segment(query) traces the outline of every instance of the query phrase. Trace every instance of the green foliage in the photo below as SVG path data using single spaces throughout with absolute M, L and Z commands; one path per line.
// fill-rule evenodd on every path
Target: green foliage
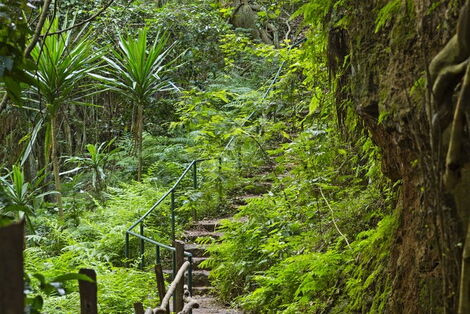
M 25 251 L 26 259 L 26 270 L 31 273 L 36 273 L 33 277 L 41 280 L 29 279 L 30 288 L 29 299 L 33 300 L 44 299 L 42 309 L 48 313 L 76 313 L 80 306 L 76 274 L 65 275 L 66 282 L 63 275 L 58 275 L 62 271 L 78 270 L 83 267 L 93 268 L 97 273 L 99 310 L 108 313 L 123 313 L 132 311 L 134 302 L 142 302 L 147 306 L 154 306 L 158 301 L 155 290 L 155 282 L 152 274 L 130 269 L 115 267 L 105 262 L 100 262 L 95 259 L 86 258 L 78 251 L 67 251 L 59 256 L 51 257 L 39 248 L 30 248 Z M 43 289 L 50 286 L 56 289 L 48 291 Z M 39 276 L 36 272 L 41 272 Z
M 133 104 L 147 104 L 151 102 L 155 93 L 164 89 L 168 88 L 168 83 L 163 76 L 168 69 L 164 62 L 167 55 L 171 49 L 171 46 L 167 48 L 168 34 L 159 34 L 153 41 L 153 43 L 149 48 L 147 42 L 147 31 L 143 29 L 139 31 L 137 40 L 130 36 L 119 38 L 119 50 L 112 50 L 113 58 L 103 57 L 108 66 L 109 72 L 105 72 L 106 77 L 94 73 L 93 76 L 103 82 L 110 89 L 119 93 L 126 98 Z
M 384 312 L 387 302 L 391 287 L 391 278 L 383 275 L 385 271 L 393 239 L 393 235 L 397 227 L 397 219 L 396 215 L 387 215 L 377 225 L 376 229 L 362 232 L 357 235 L 356 241 L 352 243 L 353 252 L 357 262 L 349 264 L 345 270 L 349 277 L 345 285 L 345 290 L 349 301 L 347 307 L 337 306 L 338 311 L 368 311 L 374 313 L 379 313 Z
M 8 217 L 9 218 L 18 220 L 25 216 L 29 223 L 31 216 L 35 215 L 35 210 L 39 208 L 44 196 L 55 193 L 56 192 L 50 191 L 45 193 L 41 193 L 42 184 L 44 176 L 39 176 L 31 183 L 26 180 L 23 170 L 20 166 L 14 165 L 7 175 L 0 177 L 0 217 L 3 219 Z
M 36 73 L 29 73 L 34 77 L 33 92 L 39 97 L 44 97 L 47 116 L 52 117 L 56 116 L 60 109 L 66 102 L 72 104 L 88 104 L 82 101 L 85 96 L 90 95 L 94 92 L 96 86 L 85 81 L 89 74 L 97 69 L 96 61 L 100 58 L 101 52 L 94 49 L 92 41 L 85 35 L 80 34 L 76 36 L 70 31 L 61 34 L 48 36 L 44 39 L 44 43 L 36 45 L 30 54 L 38 66 Z M 51 22 L 45 22 L 44 29 L 53 32 L 59 30 L 59 21 L 56 19 Z M 39 101 L 30 99 L 36 103 L 39 110 L 42 110 Z
M 60 275 L 55 278 L 48 281 L 41 273 L 36 273 L 32 275 L 38 282 L 38 284 L 34 285 L 31 284 L 32 279 L 26 273 L 25 280 L 27 288 L 25 293 L 26 295 L 26 302 L 25 312 L 33 314 L 39 314 L 43 308 L 44 301 L 41 293 L 46 296 L 50 296 L 57 295 L 61 296 L 65 295 L 65 291 L 63 288 L 64 283 L 68 281 L 77 280 L 92 282 L 95 282 L 87 276 L 82 274 L 75 273 L 71 273 Z M 37 291 L 33 291 L 32 288 L 33 286 L 39 290 Z
M 316 253 L 302 254 L 287 258 L 275 266 L 269 269 L 265 274 L 256 276 L 254 279 L 260 287 L 247 296 L 240 300 L 243 306 L 249 310 L 266 312 L 261 309 L 273 308 L 283 309 L 282 313 L 316 313 L 326 309 L 329 304 L 325 300 L 336 293 L 338 276 L 341 272 L 341 267 L 347 257 L 347 254 L 342 254 L 334 250 L 323 253 Z
M 343 24 L 345 21 L 339 12 L 340 12 L 340 8 L 350 3 L 350 0 L 310 0 L 294 13 L 293 18 L 299 15 L 303 15 L 305 23 L 307 23 L 313 26 L 313 29 L 310 31 L 316 32 L 318 27 L 325 32 L 330 30 L 328 29 Z M 311 40 L 312 38 L 308 38 Z
M 76 271 L 80 268 L 92 268 L 98 273 L 99 305 L 101 310 L 110 313 L 130 312 L 134 302 L 142 301 L 149 306 L 154 306 L 157 302 L 154 276 L 150 273 L 124 268 L 124 234 L 128 227 L 150 207 L 162 193 L 156 185 L 147 179 L 141 183 L 137 182 L 108 189 L 111 199 L 100 206 L 98 203 L 93 211 L 87 210 L 88 205 L 82 201 L 74 203 L 71 197 L 65 198 L 65 203 L 75 207 L 79 206 L 84 207 L 80 211 L 73 213 L 66 208 L 65 224 L 57 222 L 54 216 L 49 214 L 46 209 L 39 209 L 32 221 L 35 227 L 35 232 L 27 236 L 28 247 L 25 252 L 26 270 L 29 274 L 39 273 L 46 277 L 47 282 L 62 274 Z M 76 313 L 79 302 L 76 283 L 68 282 L 63 286 L 66 294 L 62 296 L 46 294 L 39 289 L 39 283 L 33 279 L 31 283 L 33 292 L 30 297 L 41 296 L 44 300 L 44 310 L 50 313 Z M 146 234 L 165 243 L 169 238 L 169 231 L 166 227 L 169 220 L 169 213 L 166 209 L 148 222 Z M 139 243 L 134 239 L 131 243 L 131 253 L 135 256 Z
M 308 312 L 313 313 L 321 312 L 336 306 L 341 310 L 341 298 L 351 292 L 357 302 L 352 308 L 372 306 L 365 302 L 365 296 L 377 292 L 376 307 L 386 295 L 384 291 L 387 281 L 374 275 L 378 266 L 386 263 L 389 248 L 387 244 L 394 230 L 386 219 L 375 227 L 389 209 L 394 191 L 384 184 L 377 163 L 378 153 L 368 138 L 361 138 L 354 147 L 350 147 L 339 138 L 327 115 L 332 108 L 325 103 L 321 110 L 326 116 L 313 113 L 309 119 L 315 118 L 317 123 L 293 136 L 286 134 L 287 142 L 268 152 L 276 158 L 277 166 L 271 178 L 275 180 L 271 192 L 241 208 L 233 221 L 224 221 L 222 228 L 224 235 L 221 242 L 210 247 L 211 258 L 205 263 L 212 267 L 211 277 L 221 298 L 226 301 L 233 300 L 249 311 L 264 313 L 274 309 L 288 313 Z M 278 132 L 287 126 L 278 124 L 267 125 L 267 133 Z M 361 291 L 352 284 L 357 279 L 368 281 Z M 370 267 L 370 257 L 380 262 Z M 351 248 L 346 244 L 343 234 L 351 241 Z M 337 291 L 346 284 L 347 288 L 343 294 Z M 363 267 L 364 271 L 356 273 L 351 270 Z M 378 291 L 371 291 L 372 282 L 377 287 Z M 285 174 L 277 181 L 276 174 Z M 377 251 L 378 243 L 384 244 Z M 322 193 L 326 195 L 328 202 L 322 197 Z
M 84 157 L 71 157 L 66 160 L 65 163 L 75 163 L 77 167 L 71 170 L 61 173 L 61 175 L 66 175 L 78 172 L 84 170 L 92 170 L 92 175 L 91 184 L 95 191 L 98 195 L 106 186 L 106 181 L 105 168 L 110 157 L 117 152 L 117 149 L 111 150 L 107 152 L 114 142 L 114 139 L 107 143 L 105 141 L 98 146 L 94 144 L 89 144 L 85 146 L 88 152 L 88 156 Z
M 5 84 L 6 91 L 9 93 L 10 98 L 18 102 L 21 100 L 21 83 L 30 82 L 30 78 L 24 73 L 27 68 L 31 69 L 31 64 L 28 64 L 28 60 L 24 56 L 24 52 L 28 35 L 31 33 L 27 22 L 26 14 L 31 11 L 27 1 L 23 0 L 11 0 L 8 4 L 0 3 L 0 83 Z
M 124 38 L 120 36 L 119 43 L 119 50 L 113 50 L 113 58 L 103 57 L 109 67 L 109 72 L 104 72 L 104 76 L 96 74 L 92 75 L 97 79 L 102 81 L 107 88 L 118 93 L 129 102 L 132 104 L 133 110 L 137 113 L 132 125 L 135 134 L 135 138 L 137 161 L 137 179 L 141 181 L 142 167 L 142 148 L 144 120 L 144 109 L 151 103 L 152 103 L 156 93 L 173 88 L 169 81 L 163 75 L 170 70 L 169 66 L 177 60 L 177 57 L 167 63 L 166 58 L 172 47 L 166 47 L 168 39 L 168 34 L 158 34 L 149 48 L 147 42 L 147 31 L 144 29 L 140 29 L 137 40 L 130 36 Z
M 64 220 L 56 221 L 54 207 L 36 200 L 39 191 L 25 180 L 21 169 L 15 167 L 10 175 L 2 178 L 0 200 L 2 210 L 10 208 L 37 215 L 31 219 L 35 229 L 27 232 L 26 269 L 30 276 L 30 303 L 49 313 L 76 313 L 79 302 L 76 280 L 68 280 L 58 287 L 52 283 L 83 267 L 96 269 L 98 275 L 100 311 L 106 313 L 128 313 L 134 302 L 143 301 L 146 306 L 156 306 L 154 275 L 123 266 L 154 260 L 155 247 L 146 246 L 143 258 L 137 255 L 140 242 L 133 236 L 130 240 L 130 259 L 124 259 L 124 233 L 174 182 L 189 161 L 198 158 L 212 158 L 199 164 L 197 176 L 199 189 L 192 188 L 191 175 L 184 179 L 176 194 L 177 235 L 193 220 L 236 212 L 235 219 L 223 222 L 223 238 L 210 247 L 211 258 L 205 263 L 212 268 L 211 277 L 221 298 L 254 313 L 383 312 L 390 289 L 390 278 L 381 275 L 388 261 L 391 241 L 397 222 L 391 211 L 395 190 L 381 175 L 378 150 L 360 128 L 353 106 L 346 106 L 346 126 L 342 129 L 337 126 L 338 110 L 324 57 L 328 31 L 348 24 L 347 10 L 353 2 L 345 0 L 310 0 L 297 13 L 311 29 L 308 42 L 289 48 L 287 39 L 280 49 L 254 42 L 240 30 L 231 30 L 225 19 L 232 10 L 213 0 L 149 2 L 144 1 L 116 2 L 90 26 L 91 32 L 86 35 L 76 30 L 46 37 L 31 54 L 39 67 L 27 107 L 41 113 L 48 124 L 45 142 L 32 140 L 42 133 L 40 124 L 33 130 L 21 164 L 27 165 L 40 157 L 38 147 L 47 149 L 56 141 L 57 165 L 66 150 L 61 134 L 66 128 L 78 149 L 67 151 L 67 155 L 79 154 L 65 161 Z M 282 20 L 303 1 L 259 0 L 259 21 L 290 28 L 298 22 Z M 168 200 L 145 220 L 145 235 L 169 244 L 171 214 Z M 59 3 L 58 19 L 46 25 L 52 32 L 59 29 L 59 19 L 69 26 L 64 8 L 73 11 L 79 20 L 88 17 L 98 2 L 67 0 Z M 400 5 L 393 0 L 378 12 L 377 31 L 387 25 Z M 237 209 L 235 195 L 258 194 L 245 205 Z M 68 104 L 93 104 L 94 108 L 78 109 Z M 131 181 L 132 175 L 144 170 L 141 182 Z M 422 82 L 417 82 L 413 97 L 419 97 Z M 174 93 L 170 80 L 185 90 Z M 98 85 L 87 79 L 90 75 L 104 84 Z M 58 296 L 57 287 L 67 293 Z M 380 122 L 386 118 L 386 113 L 381 113 Z
M 159 183 L 164 185 L 169 184 L 176 179 L 184 167 L 184 163 L 192 161 L 191 155 L 185 149 L 193 144 L 193 141 L 187 137 L 180 136 L 176 133 L 174 137 L 160 136 L 153 136 L 145 131 L 143 135 L 142 152 L 142 156 L 144 169 L 147 169 L 147 175 L 150 180 L 158 181 Z M 110 173 L 110 183 L 115 185 L 122 181 L 126 181 L 131 180 L 136 171 L 135 159 L 133 155 L 134 150 L 132 137 L 128 136 L 123 136 L 116 141 L 117 151 L 109 159 L 110 168 L 117 170 Z
M 199 87 L 206 83 L 219 74 L 218 72 L 224 67 L 223 58 L 219 44 L 219 38 L 229 31 L 229 27 L 214 8 L 215 4 L 212 0 L 186 0 L 182 1 L 171 1 L 161 8 L 155 8 L 151 16 L 145 19 L 145 24 L 151 29 L 162 29 L 167 31 L 172 39 L 177 40 L 171 54 L 170 58 L 180 55 L 180 60 L 185 66 L 177 69 L 170 74 L 173 80 L 183 86 L 190 86 L 195 85 Z M 148 6 L 147 2 L 144 6 Z
M 375 31 L 376 33 L 380 31 L 386 23 L 388 23 L 390 20 L 398 15 L 401 9 L 402 5 L 402 1 L 400 0 L 390 0 L 378 13 L 378 15 L 376 21 L 376 26 Z

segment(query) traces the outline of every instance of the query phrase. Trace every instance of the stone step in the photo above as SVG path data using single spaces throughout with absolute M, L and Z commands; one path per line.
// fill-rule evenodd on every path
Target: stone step
M 190 243 L 185 245 L 185 251 L 190 252 L 193 256 L 194 257 L 202 257 L 206 255 L 207 255 L 206 247 L 208 246 L 201 244 Z
M 271 188 L 272 184 L 268 182 L 258 182 L 247 186 L 243 189 L 246 194 L 251 194 L 259 196 L 260 195 L 267 193 Z
M 209 275 L 210 272 L 206 270 L 194 270 L 192 275 L 193 277 L 193 287 L 210 286 Z
M 218 232 L 214 232 L 208 231 L 205 229 L 195 229 L 184 232 L 184 236 L 188 242 L 195 242 L 197 238 L 203 237 L 207 237 L 215 239 L 217 239 L 221 237 L 222 233 Z
M 260 195 L 258 194 L 247 194 L 243 195 L 233 198 L 232 201 L 235 205 L 246 205 L 248 200 L 260 197 Z
M 197 299 L 197 296 L 203 296 L 213 294 L 214 288 L 210 286 L 196 286 L 198 287 L 193 287 L 193 296 L 196 296 Z
M 199 230 L 205 230 L 209 232 L 215 232 L 215 231 L 217 227 L 220 223 L 220 219 L 214 219 L 212 220 L 202 220 L 194 223 L 193 225 L 194 229 Z
M 200 305 L 201 306 L 197 309 L 193 309 L 192 313 L 195 314 L 241 314 L 244 312 L 239 310 L 230 308 L 226 305 L 221 303 L 216 299 L 213 297 L 208 297 L 196 298 Z
M 209 278 L 209 274 L 210 272 L 206 270 L 193 270 L 192 274 L 193 278 L 193 287 L 211 286 L 210 285 Z M 172 270 L 163 270 L 164 276 L 166 281 L 171 282 L 172 280 Z M 186 271 L 185 276 L 185 281 L 187 284 L 187 278 L 188 274 Z
M 193 269 L 196 270 L 208 270 L 208 267 L 201 267 L 200 264 L 204 261 L 208 259 L 207 257 L 193 257 Z

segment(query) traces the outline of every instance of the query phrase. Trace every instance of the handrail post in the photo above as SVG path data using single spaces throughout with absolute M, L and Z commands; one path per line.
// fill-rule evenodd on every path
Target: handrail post
M 138 303 L 134 303 L 134 308 L 135 314 L 144 314 L 145 312 L 143 306 L 144 305 L 140 302 L 136 302 Z
M 155 271 L 157 283 L 157 288 L 160 301 L 161 302 L 162 302 L 166 294 L 165 287 L 164 275 L 163 274 L 162 266 L 161 264 L 157 264 L 156 266 L 155 264 Z M 166 307 L 167 311 L 167 313 L 170 313 L 169 303 Z
M 241 151 L 241 147 L 237 147 L 236 151 L 237 157 L 237 166 L 239 170 L 242 168 L 242 162 L 241 160 L 242 156 Z
M 144 239 L 140 239 L 140 259 L 141 257 L 140 265 L 140 269 L 143 270 L 144 264 L 144 257 L 145 243 Z M 143 220 L 140 224 L 140 235 L 143 236 L 144 236 L 144 225 Z
M 222 157 L 219 157 L 218 160 L 218 174 L 217 187 L 219 206 L 222 202 Z
M 172 243 L 174 243 L 175 239 L 175 194 L 174 189 L 172 189 L 171 194 L 171 229 Z M 176 263 L 176 252 L 173 252 L 173 275 L 173 279 L 174 281 L 177 272 Z
M 160 248 L 157 244 L 156 247 L 156 262 L 157 266 L 159 264 L 161 264 Z
M 97 291 L 96 272 L 91 269 L 80 269 L 78 274 L 82 274 L 87 276 L 94 282 L 79 280 L 80 307 L 81 308 L 80 313 L 83 314 L 98 314 L 97 299 Z
M 129 234 L 126 230 L 125 241 L 125 261 L 126 267 L 128 266 L 129 252 Z
M 171 192 L 171 223 L 172 241 L 175 241 L 175 192 L 173 189 Z
M 196 189 L 198 188 L 197 175 L 197 162 L 195 159 L 193 166 L 193 188 Z
M 24 309 L 24 300 L 23 291 L 24 287 L 23 268 L 24 230 L 24 222 L 23 218 L 20 222 L 11 224 L 0 228 L 0 253 L 1 257 L 0 268 L 0 277 L 2 281 L 0 284 L 0 304 L 2 313 L 23 313 Z

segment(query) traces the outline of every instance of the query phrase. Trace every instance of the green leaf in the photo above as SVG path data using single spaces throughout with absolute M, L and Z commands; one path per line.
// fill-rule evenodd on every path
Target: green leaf
M 93 283 L 96 282 L 86 275 L 77 273 L 69 273 L 67 274 L 61 275 L 54 278 L 51 282 L 64 282 L 72 280 L 80 280 Z
M 35 126 L 31 134 L 30 139 L 26 148 L 23 154 L 20 165 L 23 167 L 29 156 L 36 141 L 37 137 L 38 134 L 43 124 L 44 120 L 42 119 L 41 118 Z

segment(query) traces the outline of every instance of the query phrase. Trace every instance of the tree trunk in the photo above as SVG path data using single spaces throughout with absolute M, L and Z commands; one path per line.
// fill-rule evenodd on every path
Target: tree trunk
M 61 189 L 61 183 L 59 173 L 59 162 L 57 154 L 57 148 L 58 144 L 57 137 L 57 132 L 58 128 L 57 123 L 57 117 L 58 116 L 54 115 L 51 120 L 51 150 L 52 160 L 53 172 L 55 184 L 55 189 L 58 193 L 56 197 L 56 200 L 59 212 L 59 217 L 63 218 L 63 211 Z
M 461 279 L 460 283 L 459 304 L 459 309 L 458 313 L 461 314 L 470 313 L 470 227 L 470 223 L 467 227 L 466 240 L 465 238 L 464 248 L 462 256 Z
M 141 181 L 142 175 L 142 153 L 143 131 L 143 104 L 139 102 L 137 109 L 137 115 L 136 136 L 136 141 L 137 163 L 137 181 Z

